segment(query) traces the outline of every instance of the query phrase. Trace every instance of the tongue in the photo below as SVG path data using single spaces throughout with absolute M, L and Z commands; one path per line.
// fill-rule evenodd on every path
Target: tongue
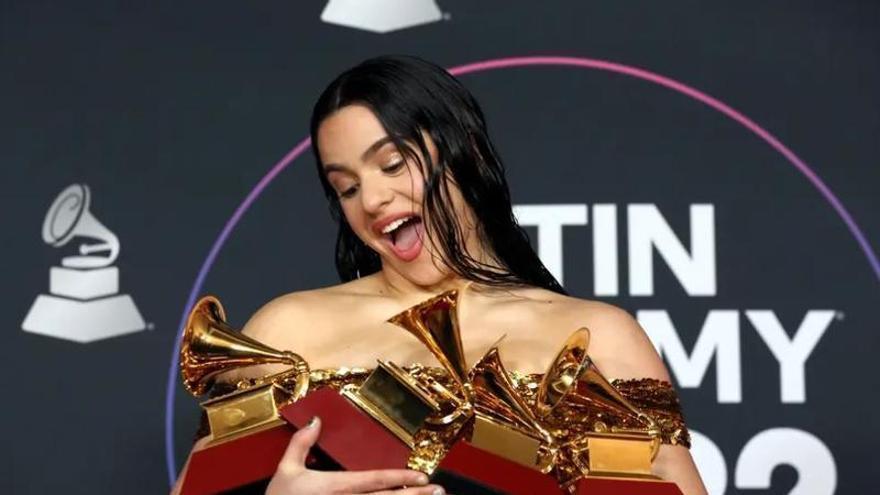
M 418 240 L 418 235 L 417 228 L 418 221 L 413 221 L 406 224 L 398 229 L 394 238 L 394 244 L 397 249 L 405 251 L 412 248 Z

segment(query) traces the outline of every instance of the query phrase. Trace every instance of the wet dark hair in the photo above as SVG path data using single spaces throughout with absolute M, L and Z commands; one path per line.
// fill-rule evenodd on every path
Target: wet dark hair
M 318 148 L 317 132 L 324 119 L 345 106 L 359 104 L 371 109 L 400 152 L 420 166 L 425 178 L 423 216 L 429 236 L 437 244 L 446 265 L 461 277 L 495 286 L 532 285 L 565 294 L 564 290 L 543 264 L 532 248 L 525 232 L 515 221 L 503 166 L 495 149 L 489 139 L 483 114 L 477 102 L 462 84 L 442 68 L 419 58 L 408 56 L 383 56 L 367 60 L 339 75 L 324 91 L 315 105 L 311 120 L 311 138 L 319 175 L 333 216 L 339 223 L 336 251 L 336 267 L 342 282 L 379 271 L 381 267 L 379 256 L 358 238 L 345 220 L 337 193 L 327 179 Z M 471 257 L 464 249 L 462 228 L 450 205 L 450 179 L 454 182 L 475 216 L 478 239 L 499 266 L 485 264 Z M 430 136 L 438 150 L 437 163 L 433 163 L 422 135 L 422 130 Z

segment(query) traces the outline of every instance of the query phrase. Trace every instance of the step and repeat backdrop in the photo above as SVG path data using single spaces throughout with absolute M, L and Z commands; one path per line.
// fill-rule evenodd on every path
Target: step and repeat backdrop
M 663 357 L 680 392 L 694 439 L 693 452 L 711 494 L 796 494 L 869 493 L 873 484 L 873 457 L 880 435 L 871 411 L 877 409 L 880 281 L 880 56 L 880 7 L 874 2 L 526 2 L 426 0 L 269 1 L 257 2 L 11 2 L 0 8 L 0 54 L 3 293 L 3 373 L 11 389 L 6 400 L 3 493 L 162 493 L 176 476 L 192 443 L 199 412 L 197 402 L 183 391 L 176 372 L 177 336 L 189 303 L 204 292 L 220 295 L 236 328 L 273 296 L 337 282 L 333 262 L 335 228 L 322 197 L 307 139 L 310 109 L 323 87 L 338 73 L 365 58 L 386 53 L 416 54 L 450 69 L 479 99 L 508 172 L 517 215 L 543 260 L 573 295 L 616 303 L 636 315 Z

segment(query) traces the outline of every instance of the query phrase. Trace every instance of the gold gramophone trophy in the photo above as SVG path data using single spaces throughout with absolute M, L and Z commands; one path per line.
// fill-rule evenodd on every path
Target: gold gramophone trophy
M 184 328 L 180 353 L 180 369 L 185 388 L 196 397 L 204 396 L 223 373 L 245 367 L 267 364 L 284 364 L 290 366 L 288 370 L 250 382 L 242 381 L 234 392 L 201 403 L 210 428 L 207 444 L 193 450 L 179 491 L 185 495 L 222 492 L 268 478 L 273 474 L 293 432 L 281 415 L 282 408 L 304 396 L 309 389 L 310 373 L 308 365 L 299 355 L 289 351 L 279 351 L 237 332 L 228 325 L 222 304 L 215 296 L 204 296 L 193 306 Z
M 563 402 L 592 410 L 596 417 L 616 418 L 620 421 L 636 426 L 628 427 L 610 425 L 600 419 L 593 422 L 592 429 L 581 438 L 573 439 L 561 447 L 570 450 L 570 457 L 584 475 L 629 478 L 653 478 L 651 464 L 660 447 L 660 430 L 655 420 L 635 407 L 602 375 L 587 353 L 590 336 L 588 328 L 580 328 L 568 338 L 546 373 L 538 390 L 535 403 L 538 415 L 548 421 Z M 560 412 L 560 419 L 565 420 L 565 412 Z
M 411 308 L 389 320 L 412 333 L 428 348 L 452 378 L 456 408 L 450 416 L 473 418 L 469 436 L 454 443 L 433 474 L 437 481 L 458 483 L 458 490 L 472 490 L 479 486 L 488 486 L 510 493 L 558 493 L 560 484 L 567 487 L 570 493 L 581 493 L 582 480 L 589 478 L 636 483 L 656 479 L 651 473 L 651 463 L 659 448 L 659 430 L 654 420 L 627 401 L 602 375 L 588 356 L 589 330 L 580 328 L 569 337 L 543 377 L 536 393 L 530 401 L 518 390 L 504 366 L 497 343 L 470 369 L 466 364 L 457 319 L 457 291 L 449 291 Z M 573 421 L 571 408 L 563 404 L 573 404 L 580 409 L 591 409 L 594 418 L 625 418 L 629 427 L 610 426 L 599 419 L 592 423 L 590 432 L 577 438 L 566 437 L 566 422 Z M 653 483 L 646 493 L 677 493 L 677 489 L 656 491 L 661 486 Z M 597 495 L 605 491 L 595 483 L 588 488 Z M 630 483 L 625 490 L 632 493 L 641 493 Z
M 239 368 L 267 364 L 283 364 L 291 366 L 289 370 L 257 380 L 255 385 L 200 403 L 206 413 L 211 431 L 211 443 L 225 440 L 285 423 L 280 414 L 280 408 L 303 397 L 308 392 L 310 373 L 309 366 L 301 356 L 289 351 L 279 351 L 237 332 L 228 325 L 224 308 L 215 296 L 205 296 L 198 301 L 191 311 L 185 326 L 180 350 L 180 368 L 185 388 L 196 397 L 205 395 L 219 375 Z M 292 382 L 293 388 L 285 387 Z

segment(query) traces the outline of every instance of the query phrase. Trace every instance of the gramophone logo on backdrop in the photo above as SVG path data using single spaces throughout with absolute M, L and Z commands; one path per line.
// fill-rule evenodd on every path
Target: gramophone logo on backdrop
M 54 247 L 62 247 L 77 236 L 96 239 L 100 242 L 80 244 L 77 255 L 62 257 L 60 266 L 50 267 L 49 294 L 39 294 L 22 324 L 23 331 L 84 343 L 143 330 L 146 324 L 130 296 L 119 293 L 119 269 L 112 265 L 119 255 L 120 245 L 118 238 L 90 213 L 90 189 L 84 184 L 75 184 L 65 188 L 52 204 L 43 223 L 42 233 L 43 241 Z
M 328 23 L 380 33 L 384 33 L 438 21 L 443 19 L 443 14 L 434 0 L 330 0 L 321 14 L 321 20 Z

